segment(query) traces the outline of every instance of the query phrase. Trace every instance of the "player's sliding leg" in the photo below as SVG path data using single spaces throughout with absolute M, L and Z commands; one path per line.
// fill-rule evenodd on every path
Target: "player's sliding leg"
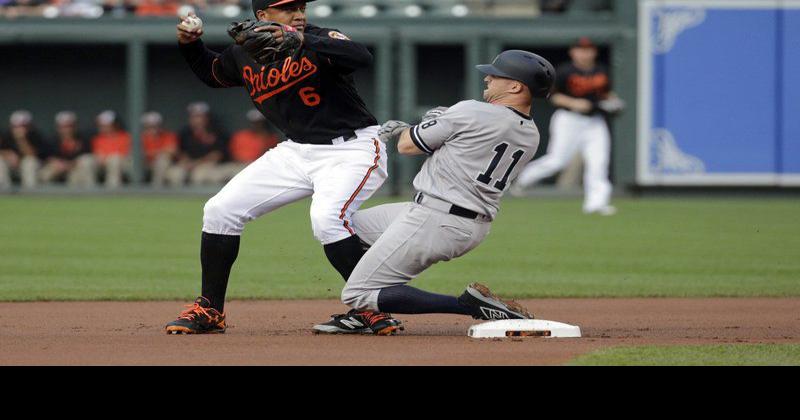
M 395 281 L 397 285 L 380 290 L 378 306 L 385 312 L 394 312 L 407 314 L 436 313 L 471 315 L 468 308 L 460 304 L 456 297 L 427 292 L 404 284 L 409 280 L 407 276 L 400 275 Z M 409 222 L 402 217 L 411 212 L 415 203 L 393 203 L 359 211 L 353 215 L 353 222 L 357 232 L 371 248 L 388 231 L 388 235 L 393 235 L 394 231 L 406 232 L 407 236 L 402 238 L 413 237 L 417 232 L 413 229 L 408 229 Z M 380 250 L 386 247 L 392 247 L 392 244 L 401 245 L 404 240 L 399 237 L 391 238 L 387 237 L 376 249 L 373 254 L 380 254 Z M 418 273 L 427 268 L 415 262 L 413 272 Z M 358 278 L 357 282 L 363 281 L 365 269 L 363 268 L 353 278 Z M 402 224 L 389 231 L 390 227 L 396 222 Z
M 379 294 L 380 301 L 378 305 L 385 312 L 393 312 L 409 314 L 430 313 L 443 313 L 471 315 L 470 309 L 459 303 L 456 297 L 431 293 L 405 285 L 408 280 L 405 275 L 398 279 L 398 285 L 382 289 Z M 355 229 L 364 242 L 371 247 L 382 237 L 394 222 L 403 223 L 409 223 L 400 219 L 415 205 L 409 202 L 382 205 L 355 212 L 352 218 Z M 408 231 L 404 228 L 398 228 L 395 230 Z M 389 243 L 394 242 L 387 239 L 383 242 Z M 388 245 L 377 245 L 384 247 Z M 414 270 L 422 272 L 418 269 Z
M 366 250 L 367 243 L 359 237 L 354 226 L 353 215 L 363 202 L 379 189 L 387 177 L 386 165 L 387 159 L 385 144 L 375 139 L 377 133 L 376 129 L 368 128 L 356 131 L 357 139 L 329 147 L 317 148 L 314 153 L 327 164 L 314 168 L 310 171 L 314 186 L 314 193 L 310 210 L 312 227 L 315 236 L 323 245 L 325 253 L 331 264 L 346 282 Z M 368 320 L 374 322 L 378 320 L 394 327 L 402 329 L 401 322 L 394 319 L 388 314 L 365 311 L 354 311 L 346 314 L 334 314 L 328 322 L 315 326 L 314 331 L 318 333 L 351 334 L 371 334 L 372 330 L 367 327 Z
M 393 319 L 385 314 L 374 313 L 370 311 L 360 311 L 352 310 L 347 313 L 341 314 L 333 314 L 328 321 L 315 325 L 312 330 L 314 333 L 335 334 L 371 334 L 375 332 L 369 327 L 370 323 L 374 325 L 379 323 L 384 326 L 379 331 L 385 330 L 388 326 L 393 331 L 403 329 L 402 322 Z M 351 217 L 352 225 L 362 246 L 362 255 L 368 248 L 374 244 L 381 235 L 396 218 L 401 213 L 413 203 L 392 203 L 373 207 L 369 209 L 354 212 Z
M 484 286 L 473 284 L 459 297 L 430 293 L 405 284 L 435 263 L 459 257 L 479 245 L 489 231 L 489 223 L 469 219 L 444 213 L 418 205 L 410 205 L 388 226 L 386 230 L 370 248 L 356 267 L 342 293 L 342 301 L 356 310 L 367 310 L 409 314 L 441 313 L 466 315 L 481 319 L 516 318 L 530 318 L 530 314 L 517 304 L 500 300 Z M 391 326 L 386 326 L 379 320 L 369 325 L 375 332 L 381 334 L 390 334 L 394 332 Z
M 353 212 L 350 218 L 352 227 L 356 234 L 341 241 L 332 244 L 324 245 L 325 252 L 331 263 L 343 277 L 347 281 L 358 262 L 368 249 L 380 236 L 397 216 L 412 203 L 394 203 L 374 207 L 364 210 Z
M 220 333 L 225 331 L 224 303 L 230 272 L 238 254 L 240 238 L 246 223 L 280 207 L 311 195 L 311 186 L 302 184 L 297 180 L 304 179 L 306 175 L 299 173 L 298 166 L 290 163 L 299 158 L 292 145 L 282 143 L 251 164 L 236 176 L 216 195 L 209 200 L 204 207 L 203 230 L 201 242 L 202 296 L 175 320 L 166 325 L 167 333 L 180 334 Z

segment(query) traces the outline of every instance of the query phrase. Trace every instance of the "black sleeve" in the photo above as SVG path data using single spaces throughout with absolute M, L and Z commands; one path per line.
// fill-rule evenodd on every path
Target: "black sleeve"
M 180 51 L 186 61 L 197 77 L 207 85 L 213 88 L 221 88 L 241 85 L 241 80 L 235 76 L 238 72 L 235 62 L 233 59 L 232 46 L 229 47 L 221 54 L 209 49 L 203 43 L 201 39 L 189 44 L 179 44 Z
M 335 29 L 320 29 L 313 31 L 304 33 L 304 46 L 308 49 L 316 52 L 328 60 L 334 66 L 339 67 L 347 71 L 351 71 L 367 67 L 371 65 L 373 61 L 373 57 L 367 48 L 362 44 L 352 41 Z

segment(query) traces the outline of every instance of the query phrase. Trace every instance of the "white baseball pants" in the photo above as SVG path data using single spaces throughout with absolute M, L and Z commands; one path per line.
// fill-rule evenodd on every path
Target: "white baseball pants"
M 387 157 L 385 144 L 377 138 L 378 125 L 356 130 L 356 139 L 348 141 L 337 139 L 330 145 L 302 144 L 287 140 L 270 150 L 235 176 L 221 191 L 207 202 L 204 208 L 203 232 L 226 235 L 241 235 L 246 223 L 292 202 L 311 196 L 310 216 L 314 237 L 324 245 L 340 241 L 353 235 L 351 216 L 383 183 L 387 177 Z
M 565 110 L 557 110 L 552 117 L 550 128 L 551 135 L 546 155 L 530 163 L 521 173 L 517 179 L 517 184 L 523 187 L 529 186 L 554 174 L 565 167 L 577 152 L 581 152 L 584 162 L 584 184 L 585 194 L 583 212 L 593 212 L 609 205 L 612 191 L 612 186 L 608 178 L 608 168 L 610 157 L 610 134 L 604 118 L 600 115 L 588 116 Z

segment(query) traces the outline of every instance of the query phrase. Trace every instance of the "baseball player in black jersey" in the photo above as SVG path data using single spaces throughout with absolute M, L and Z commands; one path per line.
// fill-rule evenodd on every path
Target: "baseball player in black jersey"
M 612 91 L 607 69 L 596 62 L 597 48 L 589 38 L 581 38 L 570 49 L 571 62 L 559 66 L 557 70 L 557 80 L 551 101 L 558 109 L 553 115 L 550 128 L 551 135 L 546 156 L 534 161 L 525 168 L 510 192 L 517 196 L 524 195 L 524 188 L 556 173 L 568 164 L 576 153 L 581 152 L 585 166 L 584 179 L 585 197 L 583 207 L 584 213 L 591 214 L 613 215 L 617 210 L 610 204 L 612 186 L 608 178 L 608 168 L 610 157 L 610 136 L 605 116 L 620 112 L 624 104 Z
M 267 152 L 237 175 L 205 205 L 201 245 L 202 295 L 174 321 L 167 324 L 166 331 L 173 334 L 220 333 L 225 331 L 224 300 L 230 271 L 238 253 L 240 239 L 245 223 L 285 205 L 307 197 L 312 197 L 310 215 L 314 236 L 320 241 L 331 264 L 346 280 L 365 251 L 352 226 L 351 214 L 383 184 L 387 176 L 386 146 L 378 137 L 378 123 L 356 91 L 352 72 L 372 64 L 372 56 L 365 46 L 353 41 L 337 30 L 317 27 L 306 23 L 306 1 L 286 0 L 253 0 L 253 11 L 258 20 L 280 23 L 300 37 L 300 47 L 289 56 L 268 64 L 260 64 L 239 45 L 231 45 L 221 53 L 210 50 L 202 43 L 202 25 L 192 25 L 185 19 L 176 27 L 180 51 L 197 77 L 207 85 L 214 88 L 241 87 L 248 93 L 254 106 L 273 124 L 285 133 L 287 140 Z M 386 314 L 366 311 L 357 315 L 352 332 L 367 333 L 383 331 L 400 323 Z M 283 31 L 276 30 L 274 36 L 283 40 Z

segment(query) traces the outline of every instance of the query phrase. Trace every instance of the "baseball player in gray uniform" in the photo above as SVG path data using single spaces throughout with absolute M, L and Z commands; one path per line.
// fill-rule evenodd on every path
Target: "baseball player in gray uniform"
M 357 264 L 341 294 L 342 302 L 353 308 L 350 314 L 361 311 L 379 311 L 406 314 L 442 313 L 467 315 L 477 319 L 525 319 L 534 317 L 525 308 L 514 302 L 499 299 L 485 286 L 474 283 L 459 297 L 434 294 L 405 285 L 435 263 L 460 257 L 476 247 L 485 239 L 498 212 L 501 197 L 525 164 L 533 158 L 539 143 L 539 132 L 530 115 L 533 98 L 549 96 L 555 77 L 555 69 L 546 59 L 527 51 L 511 50 L 501 53 L 492 64 L 476 66 L 486 77 L 485 102 L 467 100 L 448 108 L 437 108 L 426 113 L 419 125 L 413 126 L 400 121 L 389 121 L 380 128 L 379 135 L 385 141 L 398 141 L 398 152 L 405 155 L 426 154 L 430 156 L 423 165 L 413 184 L 417 191 L 413 203 L 395 203 L 355 212 L 352 223 L 359 236 L 370 248 Z M 347 333 L 354 329 L 353 320 L 346 314 L 333 317 L 329 322 L 315 326 L 314 331 L 320 333 Z M 400 327 L 391 324 L 374 334 L 391 335 Z

